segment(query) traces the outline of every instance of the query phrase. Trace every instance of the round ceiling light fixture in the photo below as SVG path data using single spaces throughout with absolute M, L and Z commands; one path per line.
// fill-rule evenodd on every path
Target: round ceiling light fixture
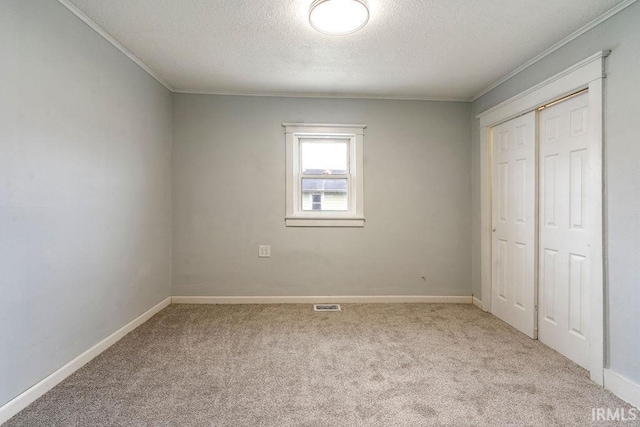
M 310 6 L 309 15 L 309 20 L 312 27 L 321 33 L 332 35 L 343 35 L 352 33 L 359 30 L 365 26 L 369 19 L 369 9 L 366 0 L 314 0 Z

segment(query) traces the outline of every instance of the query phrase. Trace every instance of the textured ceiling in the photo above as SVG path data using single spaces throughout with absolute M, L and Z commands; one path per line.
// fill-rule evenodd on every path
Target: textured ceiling
M 363 30 L 347 36 L 327 36 L 312 29 L 308 23 L 309 0 L 70 0 L 73 4 L 178 91 L 196 91 L 222 93 L 343 95 L 427 99 L 467 99 L 623 1 L 616 0 L 368 0 L 372 17 Z

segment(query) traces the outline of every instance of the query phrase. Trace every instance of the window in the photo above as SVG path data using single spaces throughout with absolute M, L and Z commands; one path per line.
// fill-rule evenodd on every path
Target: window
M 286 139 L 287 166 L 286 177 L 286 226 L 323 227 L 364 227 L 363 138 L 365 125 L 332 125 L 284 124 Z
M 322 194 L 311 194 L 311 203 L 312 205 L 311 210 L 317 211 L 318 210 L 322 211 Z

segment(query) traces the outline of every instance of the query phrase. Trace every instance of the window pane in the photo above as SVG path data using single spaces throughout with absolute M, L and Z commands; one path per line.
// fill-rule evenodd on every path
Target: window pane
M 326 174 L 343 174 L 347 173 L 347 157 L 348 145 L 347 141 L 310 139 L 301 141 L 301 153 L 302 173 L 307 174 L 315 174 L 319 175 Z
M 302 180 L 302 211 L 309 211 L 315 210 L 319 211 L 348 211 L 348 179 L 308 179 L 306 178 Z

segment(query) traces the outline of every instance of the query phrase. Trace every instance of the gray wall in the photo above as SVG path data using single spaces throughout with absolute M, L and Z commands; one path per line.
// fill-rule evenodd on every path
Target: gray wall
M 174 198 L 173 295 L 233 295 L 260 296 L 310 295 L 471 295 L 471 256 L 470 121 L 470 103 L 216 96 L 175 94 L 173 129 L 173 190 Z M 304 122 L 311 123 L 363 123 L 368 125 L 365 134 L 365 227 L 350 229 L 285 227 L 285 137 L 281 122 Z M 258 259 L 257 244 L 272 245 L 272 258 Z
M 0 187 L 0 406 L 170 295 L 170 212 L 171 94 L 55 0 L 1 0 L 0 9 Z
M 608 364 L 612 370 L 640 384 L 640 270 L 637 265 L 640 258 L 640 126 L 640 92 L 638 79 L 640 67 L 640 2 L 631 6 L 527 69 L 474 102 L 472 114 L 477 114 L 544 80 L 600 50 L 611 49 L 612 53 L 607 62 L 607 78 L 605 82 L 605 179 L 606 191 L 605 212 L 608 224 L 605 242 L 608 256 L 608 269 L 606 281 L 608 352 Z M 479 259 L 480 224 L 479 219 L 479 186 L 474 184 L 473 209 L 474 260 Z M 479 182 L 479 136 L 477 120 L 473 119 L 473 182 Z M 480 278 L 479 263 L 474 261 L 473 277 L 474 289 L 479 289 Z

